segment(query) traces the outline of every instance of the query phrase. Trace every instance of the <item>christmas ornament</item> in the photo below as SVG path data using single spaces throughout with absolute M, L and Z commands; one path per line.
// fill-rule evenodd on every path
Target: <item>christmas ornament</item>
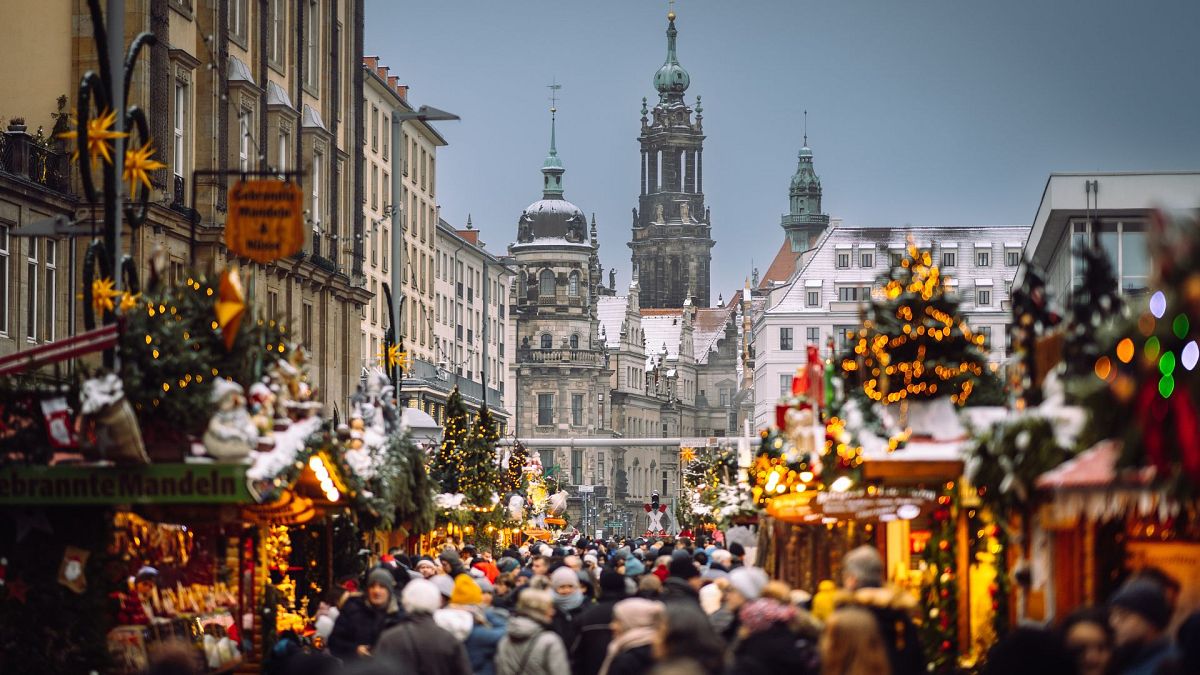
M 218 292 L 218 299 L 214 307 L 217 319 L 217 326 L 221 329 L 221 334 L 226 350 L 232 350 L 246 307 L 245 296 L 237 267 L 226 270 L 222 273 Z
M 63 558 L 59 568 L 57 580 L 61 584 L 77 594 L 82 594 L 87 589 L 87 581 L 85 575 L 86 562 L 90 555 L 89 551 L 73 546 L 67 546 L 64 552 Z

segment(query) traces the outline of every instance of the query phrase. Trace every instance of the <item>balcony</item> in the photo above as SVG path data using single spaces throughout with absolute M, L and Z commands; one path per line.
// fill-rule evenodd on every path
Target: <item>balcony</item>
M 64 194 L 70 193 L 70 160 L 67 152 L 60 153 L 40 145 L 35 137 L 27 133 L 23 124 L 10 123 L 7 131 L 0 135 L 0 171 Z
M 562 349 L 517 349 L 517 362 L 521 364 L 540 364 L 589 367 L 604 367 L 604 357 L 602 353 L 581 349 L 560 348 Z

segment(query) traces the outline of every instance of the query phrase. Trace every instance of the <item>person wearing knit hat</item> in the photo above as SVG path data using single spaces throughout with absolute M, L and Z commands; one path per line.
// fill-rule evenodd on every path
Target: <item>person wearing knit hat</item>
M 421 556 L 417 561 L 415 565 L 416 571 L 420 573 L 423 578 L 427 580 L 438 574 L 438 566 L 434 563 L 432 559 L 427 556 Z
M 569 567 L 561 566 L 553 571 L 550 576 L 550 590 L 553 594 L 552 599 L 556 610 L 552 626 L 554 631 L 562 638 L 565 645 L 573 645 L 577 628 L 576 623 L 585 608 L 585 598 L 577 572 Z
M 665 606 L 660 602 L 639 598 L 631 598 L 618 602 L 614 608 L 612 624 L 613 636 L 597 675 L 608 675 L 612 673 L 638 673 L 649 672 L 655 661 L 652 648 L 662 622 Z
M 635 578 L 640 576 L 645 573 L 645 566 L 642 561 L 635 557 L 630 557 L 625 562 L 625 576 Z
M 328 647 L 333 655 L 347 661 L 369 656 L 382 631 L 398 623 L 403 618 L 394 591 L 396 583 L 391 570 L 384 567 L 375 567 L 367 576 L 365 594 L 355 594 L 345 600 L 328 639 Z
M 448 602 L 454 590 L 456 583 L 456 578 L 450 576 L 445 574 L 439 574 L 429 580 L 439 591 L 445 602 Z M 462 575 L 465 580 L 470 581 L 470 576 Z
M 1156 673 L 1160 665 L 1174 657 L 1174 651 L 1166 631 L 1171 619 L 1171 611 L 1163 587 L 1159 584 L 1146 578 L 1134 578 L 1117 590 L 1109 600 L 1110 618 L 1116 651 L 1115 660 L 1117 667 L 1112 671 L 1121 675 L 1138 675 Z
M 449 603 L 452 605 L 477 605 L 481 604 L 483 600 L 481 587 L 477 584 L 475 580 L 465 575 L 460 575 L 455 579 L 452 591 L 449 597 Z M 486 577 L 480 579 L 486 582 Z
M 767 574 L 760 568 L 742 566 L 730 571 L 726 578 L 727 584 L 721 607 L 711 616 L 713 627 L 723 639 L 730 643 L 737 637 L 740 626 L 738 613 L 745 604 L 760 597 L 769 580 Z
M 500 573 L 505 574 L 515 572 L 520 566 L 519 561 L 513 557 L 506 556 L 501 558 L 495 563 Z M 494 583 L 494 579 L 490 580 Z
M 438 558 L 441 564 L 444 573 L 454 577 L 466 572 L 461 559 L 456 550 L 448 546 L 439 554 Z
M 729 565 L 731 569 L 743 566 L 745 564 L 744 559 L 746 554 L 744 546 L 737 542 L 733 542 L 728 545 L 728 550 L 732 557 Z
M 669 576 L 663 581 L 663 592 L 662 597 L 665 602 L 684 602 L 693 604 L 699 609 L 699 597 L 698 592 L 705 580 L 701 576 L 699 571 L 685 550 L 679 549 L 684 554 L 679 557 L 672 557 L 667 567 Z
M 575 675 L 596 675 L 607 653 L 608 646 L 612 638 L 611 625 L 614 607 L 627 597 L 626 577 L 609 566 L 600 573 L 599 581 L 600 593 L 599 600 L 584 611 L 579 617 L 578 624 L 577 639 L 571 650 L 572 659 L 576 666 Z
M 442 675 L 465 675 L 473 672 L 464 644 L 453 635 L 436 624 L 434 616 L 441 604 L 440 593 L 431 581 L 414 580 L 405 587 L 401 600 L 408 615 L 405 620 L 386 630 L 379 638 L 374 654 L 383 662 L 391 661 L 396 664 L 405 664 L 414 672 Z

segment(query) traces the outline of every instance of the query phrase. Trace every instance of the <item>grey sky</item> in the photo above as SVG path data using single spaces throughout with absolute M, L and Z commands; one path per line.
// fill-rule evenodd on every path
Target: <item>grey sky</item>
M 819 1 L 685 0 L 676 4 L 680 62 L 690 72 L 689 104 L 702 95 L 706 141 L 704 186 L 714 225 L 713 298 L 739 289 L 753 262 L 764 272 L 781 241 L 780 219 L 801 141 L 802 110 L 809 110 L 809 139 L 823 184 L 825 212 L 855 226 L 1030 224 L 1048 173 L 1053 171 L 1199 169 L 1200 165 L 1200 48 L 1200 3 L 1195 0 L 823 0 Z M 444 219 L 461 228 L 469 212 L 489 247 L 501 252 L 514 237 L 522 208 L 540 197 L 540 167 L 549 143 L 548 83 L 560 82 L 558 149 L 565 165 L 565 196 L 598 220 L 602 265 L 618 269 L 618 288 L 629 282 L 631 211 L 637 200 L 640 98 L 655 100 L 650 78 L 665 58 L 666 2 L 642 0 L 532 2 L 523 0 L 431 0 L 421 3 L 366 0 L 366 53 L 379 56 L 410 87 L 410 102 L 452 110 L 464 120 L 438 125 L 451 144 L 440 150 L 438 198 Z

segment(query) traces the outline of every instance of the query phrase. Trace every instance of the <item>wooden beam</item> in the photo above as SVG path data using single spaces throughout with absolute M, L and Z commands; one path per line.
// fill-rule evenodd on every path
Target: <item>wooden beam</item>
M 958 480 L 963 471 L 963 462 L 956 460 L 944 460 L 942 461 L 868 461 L 863 464 L 863 476 L 868 480 L 876 480 L 889 479 L 916 482 L 932 480 L 940 481 L 951 480 Z

